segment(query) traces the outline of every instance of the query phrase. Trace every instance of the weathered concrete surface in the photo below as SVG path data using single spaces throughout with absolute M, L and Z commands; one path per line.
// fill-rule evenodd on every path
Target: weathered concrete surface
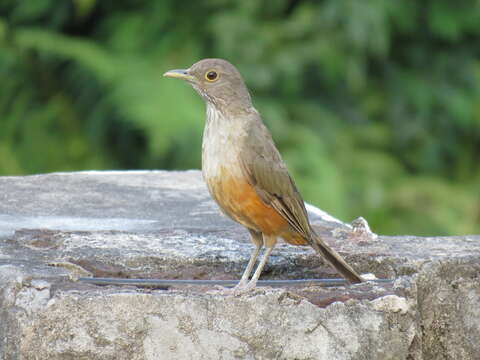
M 352 228 L 312 208 L 310 215 L 319 232 L 360 271 L 374 273 L 378 277 L 396 277 L 396 283 L 382 286 L 369 283 L 346 287 L 328 288 L 311 287 L 274 289 L 262 288 L 250 294 L 236 297 L 205 287 L 195 287 L 160 290 L 125 287 L 101 287 L 73 282 L 71 278 L 84 275 L 130 277 L 218 279 L 238 279 L 252 249 L 246 231 L 223 216 L 209 197 L 198 172 L 96 172 L 0 178 L 0 359 L 409 359 L 479 359 L 480 349 L 480 258 L 479 235 L 447 238 L 383 237 L 374 238 L 360 226 Z M 272 257 L 263 278 L 338 277 L 311 249 L 280 245 Z

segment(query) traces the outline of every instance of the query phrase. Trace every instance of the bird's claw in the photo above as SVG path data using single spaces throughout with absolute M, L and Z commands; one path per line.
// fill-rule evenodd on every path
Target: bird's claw
M 232 289 L 231 290 L 233 295 L 236 296 L 242 295 L 250 292 L 256 288 L 256 281 L 243 282 L 241 281 Z
M 253 281 L 246 282 L 248 281 L 240 281 L 235 287 L 231 288 L 226 288 L 219 286 L 217 286 L 212 290 L 208 292 L 212 294 L 217 294 L 233 296 L 238 296 L 246 294 L 252 291 L 256 288 L 256 281 L 252 282 Z

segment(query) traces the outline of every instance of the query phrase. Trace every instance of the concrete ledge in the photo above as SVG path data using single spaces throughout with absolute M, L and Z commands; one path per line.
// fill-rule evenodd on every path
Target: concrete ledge
M 82 284 L 71 280 L 79 276 L 139 277 L 190 279 L 238 279 L 252 249 L 246 231 L 223 216 L 209 197 L 198 171 L 176 172 L 147 171 L 143 172 L 88 172 L 0 178 L 0 358 L 5 359 L 343 359 L 475 359 L 480 351 L 480 271 L 480 236 L 432 238 L 371 236 L 360 227 L 344 224 L 313 207 L 309 214 L 320 233 L 361 272 L 396 278 L 395 283 L 384 285 L 369 283 L 346 287 L 326 288 L 313 287 L 262 288 L 241 297 L 226 295 L 217 289 L 193 286 L 160 290 Z M 270 279 L 338 277 L 311 249 L 280 244 L 263 276 Z

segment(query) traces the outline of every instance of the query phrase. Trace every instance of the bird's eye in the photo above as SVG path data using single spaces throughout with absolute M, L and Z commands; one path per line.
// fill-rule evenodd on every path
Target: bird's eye
M 213 70 L 209 70 L 205 75 L 206 80 L 210 82 L 216 81 L 218 78 L 218 74 L 217 72 Z

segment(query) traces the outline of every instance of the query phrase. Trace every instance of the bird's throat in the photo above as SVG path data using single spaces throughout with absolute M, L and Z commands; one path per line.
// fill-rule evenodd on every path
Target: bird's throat
M 241 122 L 235 121 L 235 118 L 228 117 L 215 106 L 208 103 L 207 108 L 206 121 L 203 135 L 202 148 L 202 172 L 205 180 L 221 176 L 222 167 L 228 166 L 233 172 L 239 167 L 238 160 L 238 155 L 241 150 L 241 142 L 237 141 L 242 137 Z

